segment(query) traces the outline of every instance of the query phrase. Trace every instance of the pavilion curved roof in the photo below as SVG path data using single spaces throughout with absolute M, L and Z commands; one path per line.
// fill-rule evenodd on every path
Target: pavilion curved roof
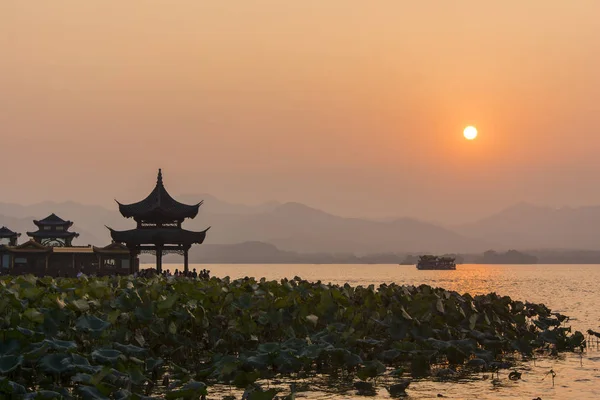
M 52 214 L 45 218 L 41 220 L 35 220 L 33 221 L 36 226 L 67 226 L 69 227 L 73 225 L 73 222 L 64 220 L 55 214 L 53 212 Z
M 66 231 L 47 231 L 39 230 L 34 232 L 27 232 L 27 236 L 34 238 L 55 238 L 60 239 L 75 238 L 79 237 L 79 233 Z
M 174 199 L 167 191 L 164 186 L 162 178 L 162 172 L 159 168 L 156 186 L 150 194 L 144 199 L 136 203 L 128 204 L 122 204 L 117 201 L 119 206 L 119 210 L 124 217 L 128 218 L 153 220 L 158 219 L 184 220 L 186 218 L 193 218 L 197 215 L 202 202 L 192 205 L 183 204 Z
M 134 229 L 122 231 L 113 230 L 112 228 L 107 227 L 110 231 L 111 236 L 114 241 L 118 243 L 124 243 L 128 245 L 159 244 L 167 245 L 172 244 L 192 245 L 193 244 L 202 244 L 206 237 L 206 233 L 210 228 L 199 232 L 176 228 L 141 229 Z
M 19 237 L 22 235 L 19 233 L 17 233 L 11 230 L 4 226 L 3 225 L 0 229 L 0 238 L 10 238 Z

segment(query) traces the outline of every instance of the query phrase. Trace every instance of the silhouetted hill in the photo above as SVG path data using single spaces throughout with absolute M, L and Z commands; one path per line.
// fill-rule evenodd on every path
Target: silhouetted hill
M 235 244 L 250 241 L 258 241 L 273 244 L 283 251 L 293 251 L 303 253 L 343 253 L 360 254 L 411 251 L 438 252 L 477 252 L 492 247 L 490 244 L 470 239 L 442 227 L 407 218 L 390 221 L 372 221 L 364 219 L 339 217 L 298 203 L 269 203 L 254 207 L 234 205 L 204 195 L 206 200 L 198 217 L 185 223 L 186 229 L 204 229 L 208 226 L 213 226 L 205 244 Z M 99 206 L 85 205 L 72 202 L 43 202 L 28 206 L 0 203 L 0 215 L 15 217 L 21 222 L 7 221 L 8 226 L 23 233 L 34 226 L 31 220 L 42 218 L 53 212 L 75 222 L 75 228 L 83 235 L 76 243 L 86 244 L 90 242 L 97 244 L 109 243 L 110 237 L 105 224 L 119 230 L 134 227 L 134 222 L 121 217 L 116 206 L 111 210 Z M 201 196 L 190 198 L 183 196 L 180 200 L 192 203 L 201 200 Z
M 505 250 L 510 248 L 521 249 L 600 249 L 600 206 L 571 208 L 567 207 L 558 209 L 533 205 L 525 203 L 519 203 L 485 219 L 472 223 L 456 227 L 455 230 L 463 235 L 496 244 L 496 248 Z
M 204 206 L 200 209 L 203 211 L 207 211 L 213 214 L 237 214 L 244 215 L 270 211 L 281 205 L 281 203 L 273 201 L 264 203 L 257 205 L 248 205 L 232 203 L 219 199 L 209 194 L 185 194 L 175 197 L 181 202 L 189 204 L 194 204 L 201 200 L 204 200 Z
M 537 257 L 532 255 L 521 252 L 514 250 L 510 250 L 503 253 L 499 253 L 493 250 L 489 250 L 484 253 L 479 263 L 484 264 L 536 264 L 538 261 Z
M 192 248 L 190 256 L 191 263 L 208 264 L 231 263 L 250 264 L 254 263 L 267 264 L 290 264 L 294 263 L 309 264 L 398 264 L 407 255 L 391 253 L 366 255 L 361 257 L 350 254 L 313 253 L 307 254 L 281 250 L 270 244 L 255 241 L 235 244 L 207 244 Z M 181 257 L 170 255 L 165 258 L 165 263 L 181 263 Z M 154 258 L 149 256 L 143 256 L 142 263 L 154 263 Z
M 247 215 L 211 215 L 207 210 L 200 221 L 213 226 L 208 243 L 239 243 L 250 239 L 274 244 L 280 249 L 305 253 L 326 252 L 363 254 L 368 253 L 411 251 L 447 252 L 456 251 L 481 251 L 490 247 L 487 243 L 469 239 L 447 229 L 434 225 L 406 218 L 388 222 L 373 221 L 356 218 L 343 218 L 297 203 L 285 203 L 270 211 Z M 195 221 L 188 226 L 202 227 Z

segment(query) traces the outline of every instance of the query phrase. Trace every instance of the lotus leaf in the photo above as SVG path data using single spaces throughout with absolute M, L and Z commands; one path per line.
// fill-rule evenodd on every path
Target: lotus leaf
M 402 376 L 405 372 L 406 371 L 402 368 L 399 368 L 389 372 L 390 375 L 393 376 L 397 377 Z
M 412 376 L 416 378 L 425 376 L 429 374 L 430 369 L 431 365 L 430 358 L 424 355 L 417 355 L 411 359 L 411 372 Z
M 468 361 L 467 366 L 472 367 L 478 367 L 482 368 L 487 366 L 487 362 L 484 360 L 479 358 L 475 358 Z
M 467 354 L 457 347 L 453 346 L 450 346 L 452 347 L 449 347 L 444 350 L 444 354 L 445 354 L 449 363 L 455 365 L 462 365 L 468 357 L 468 354 Z
M 58 400 L 62 400 L 64 396 L 60 393 L 54 391 L 44 390 L 39 390 L 41 391 L 34 392 L 29 394 L 24 397 L 25 400 L 41 399 Z
M 72 361 L 72 358 L 70 354 L 60 353 L 54 354 L 49 354 L 41 358 L 38 365 L 40 366 L 42 370 L 48 373 L 57 374 L 61 374 L 69 371 L 74 370 L 75 366 Z
M 234 385 L 239 388 L 245 388 L 257 381 L 260 377 L 260 372 L 256 371 L 250 372 L 242 371 L 238 371 L 233 380 Z
M 585 343 L 585 339 L 584 335 L 580 332 L 576 332 L 569 338 L 568 339 L 568 349 L 573 350 L 577 348 L 583 347 Z
M 33 308 L 28 308 L 23 314 L 26 318 L 33 322 L 40 324 L 44 322 L 44 315 L 40 312 L 37 310 Z
M 257 379 L 280 378 L 290 374 L 336 374 L 341 371 L 351 378 L 372 379 L 392 368 L 399 368 L 389 374 L 400 377 L 409 365 L 414 376 L 427 376 L 432 364 L 447 363 L 480 367 L 478 362 L 497 370 L 497 361 L 515 351 L 527 355 L 541 347 L 552 351 L 577 350 L 586 346 L 583 334 L 562 326 L 569 318 L 552 312 L 543 305 L 518 302 L 495 294 L 472 296 L 427 286 L 371 285 L 367 287 L 313 283 L 296 278 L 279 282 L 253 278 L 237 279 L 184 280 L 162 278 L 102 277 L 83 280 L 66 278 L 0 277 L 0 326 L 3 330 L 0 345 L 0 368 L 11 369 L 17 356 L 23 382 L 36 376 L 37 382 L 27 382 L 28 387 L 59 393 L 67 399 L 73 393 L 80 398 L 142 398 L 138 393 L 165 394 L 158 383 L 177 388 L 170 396 L 197 394 L 184 384 L 193 378 L 211 383 L 231 383 L 240 387 L 255 387 Z M 272 397 L 276 394 L 255 389 L 247 391 L 247 396 Z M 0 385 L 0 393 L 5 394 L 11 387 L 5 379 Z M 34 375 L 33 370 L 46 373 Z
M 4 342 L 0 342 L 0 355 L 3 355 L 18 354 L 21 347 L 19 340 L 11 339 Z
M 133 367 L 131 368 L 130 368 L 126 371 L 128 376 L 132 383 L 136 385 L 141 385 L 147 381 L 148 381 L 148 379 L 138 367 Z
M 9 380 L 5 377 L 0 377 L 0 394 L 6 395 L 10 395 L 10 398 L 17 398 L 21 397 L 27 393 L 26 388 L 19 384 Z
M 303 365 L 298 358 L 297 358 L 292 354 L 288 351 L 289 352 L 283 352 L 279 353 L 273 362 L 274 367 L 276 368 L 277 372 L 282 373 L 288 373 L 297 372 Z
M 26 337 L 33 337 L 35 334 L 35 332 L 29 329 L 24 328 L 20 326 L 17 326 L 16 331 L 20 333 L 22 335 Z
M 357 340 L 357 343 L 362 344 L 364 344 L 373 347 L 381 345 L 383 343 L 382 341 L 371 338 L 366 338 L 368 339 L 361 339 Z
M 318 358 L 323 350 L 323 347 L 319 345 L 314 344 L 306 347 L 300 353 L 301 357 L 313 360 Z
M 70 304 L 77 310 L 81 312 L 85 312 L 89 310 L 89 302 L 83 299 L 75 299 L 77 300 L 73 300 Z
M 132 393 L 127 390 L 122 389 L 120 390 L 119 390 L 113 394 L 114 398 L 114 400 L 127 400 L 132 398 Z
M 374 386 L 372 382 L 357 381 L 359 382 L 354 382 L 353 386 L 357 391 L 358 394 L 364 396 L 374 396 L 376 395 L 376 391 Z
M 402 356 L 402 352 L 400 350 L 396 349 L 389 349 L 379 354 L 378 358 L 382 361 L 389 364 L 395 362 Z
M 172 309 L 178 299 L 178 295 L 173 295 L 169 296 L 165 299 L 157 303 L 157 310 L 160 311 L 168 310 Z
M 202 382 L 190 381 L 181 388 L 181 389 L 167 393 L 165 397 L 167 400 L 172 399 L 180 399 L 178 398 L 187 399 L 198 399 L 200 396 L 208 394 L 206 385 Z
M 23 353 L 24 358 L 27 360 L 37 360 L 39 359 L 48 352 L 49 348 L 48 344 L 43 342 L 38 342 L 40 343 L 34 343 L 30 345 L 27 352 Z
M 151 358 L 146 360 L 146 366 L 147 370 L 153 370 L 164 364 L 164 360 L 160 359 L 153 359 Z
M 99 350 L 94 350 L 91 354 L 93 360 L 99 363 L 105 364 L 110 363 L 114 363 L 118 361 L 122 355 L 120 351 L 112 349 L 97 349 Z
M 147 353 L 147 350 L 143 348 L 132 345 L 125 345 L 117 343 L 115 343 L 114 346 L 115 348 L 125 354 L 130 355 L 134 355 L 139 356 L 143 355 Z
M 77 345 L 75 342 L 71 341 L 66 341 L 54 339 L 48 340 L 50 339 L 45 339 L 42 343 L 46 345 L 53 350 L 62 351 L 76 350 L 77 349 Z
M 110 323 L 92 315 L 82 315 L 77 321 L 75 325 L 76 329 L 85 332 L 90 332 L 99 333 L 103 331 L 109 327 Z
M 445 309 L 444 304 L 442 300 L 443 299 L 438 299 L 436 303 L 436 307 L 437 311 L 441 313 L 441 314 L 445 314 Z
M 76 388 L 77 393 L 81 396 L 82 399 L 87 400 L 109 400 L 109 397 L 105 396 L 100 390 L 95 387 L 79 385 Z
M 23 361 L 23 356 L 19 355 L 6 355 L 4 356 L 0 356 L 0 374 L 4 375 L 9 373 L 15 370 L 22 365 Z
M 386 367 L 380 362 L 376 360 L 370 361 L 365 363 L 363 367 L 358 371 L 357 376 L 363 381 L 368 379 L 377 377 L 378 375 L 382 374 L 386 371 Z
M 256 389 L 258 390 L 254 390 L 249 393 L 247 399 L 250 400 L 273 400 L 277 394 L 277 390 L 275 389 L 271 389 L 264 391 L 260 389 Z
M 393 385 L 388 388 L 388 392 L 389 392 L 391 397 L 398 397 L 405 396 L 406 394 L 406 390 L 410 384 L 410 381 L 406 380 L 394 385 Z
M 92 376 L 88 374 L 84 373 L 76 373 L 71 379 L 73 382 L 78 383 L 91 384 L 92 382 Z

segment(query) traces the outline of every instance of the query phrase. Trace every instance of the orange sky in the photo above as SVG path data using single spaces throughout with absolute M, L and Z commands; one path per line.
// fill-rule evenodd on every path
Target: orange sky
M 600 2 L 596 0 L 417 1 L 281 0 L 216 1 L 178 0 L 131 2 L 119 0 L 67 0 L 39 1 L 5 0 L 0 2 L 0 124 L 3 173 L 0 201 L 28 203 L 51 199 L 111 205 L 112 198 L 135 201 L 150 190 L 158 167 L 164 168 L 166 182 L 173 193 L 207 192 L 230 201 L 254 203 L 269 200 L 298 201 L 344 215 L 408 215 L 449 222 L 476 218 L 520 200 L 553 205 L 600 204 L 599 164 L 596 160 L 600 144 Z M 470 143 L 461 138 L 462 129 L 469 124 L 477 125 L 481 137 Z

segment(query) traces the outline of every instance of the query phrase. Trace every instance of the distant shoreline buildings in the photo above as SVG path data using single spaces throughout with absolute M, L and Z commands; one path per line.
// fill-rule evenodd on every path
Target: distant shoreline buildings
M 4 227 L 0 228 L 0 270 L 2 274 L 33 274 L 39 276 L 75 276 L 80 272 L 91 275 L 116 275 L 131 274 L 139 271 L 139 254 L 144 253 L 155 254 L 157 271 L 161 272 L 163 255 L 171 253 L 181 254 L 184 258 L 184 270 L 188 271 L 188 251 L 192 245 L 203 243 L 209 228 L 201 232 L 189 231 L 182 228 L 182 222 L 188 218 L 195 218 L 202 203 L 188 205 L 178 202 L 169 195 L 163 184 L 162 171 L 159 169 L 156 187 L 143 201 L 127 205 L 118 203 L 121 214 L 126 218 L 133 218 L 137 224 L 136 228 L 124 231 L 119 231 L 109 228 L 113 242 L 104 247 L 73 245 L 72 241 L 80 235 L 76 232 L 69 231 L 73 223 L 53 214 L 41 220 L 33 220 L 38 229 L 26 233 L 31 238 L 26 242 L 19 245 L 18 240 L 21 234 Z

